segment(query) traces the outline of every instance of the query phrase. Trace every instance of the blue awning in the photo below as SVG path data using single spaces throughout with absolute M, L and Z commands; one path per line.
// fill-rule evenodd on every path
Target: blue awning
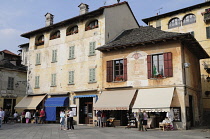
M 45 102 L 45 107 L 62 107 L 69 106 L 69 97 L 54 97 L 52 98 L 48 98 Z
M 91 97 L 95 97 L 97 102 L 98 98 L 98 96 L 96 95 L 77 95 L 79 96 L 74 96 L 74 100 L 76 98 L 82 98 Z

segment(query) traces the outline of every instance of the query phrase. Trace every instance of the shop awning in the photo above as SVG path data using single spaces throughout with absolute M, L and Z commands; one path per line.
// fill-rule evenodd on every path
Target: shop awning
M 36 108 L 39 104 L 44 98 L 46 95 L 42 95 L 38 96 L 39 95 L 33 95 L 35 96 L 29 95 L 31 96 L 25 96 L 15 107 L 15 109 L 19 109 L 17 108 L 22 109 L 36 109 Z
M 131 103 L 135 94 L 136 90 L 119 90 L 115 91 L 106 91 L 102 92 L 101 97 L 100 95 L 99 99 L 94 106 L 94 110 L 129 110 Z
M 69 106 L 69 97 L 51 97 L 53 98 L 48 98 L 45 102 L 45 107 L 62 107 Z
M 148 112 L 169 112 L 174 90 L 173 86 L 172 88 L 160 88 L 144 89 L 140 89 L 138 92 L 138 94 L 133 107 L 132 110 L 134 112 L 138 112 L 138 109 L 144 110 Z

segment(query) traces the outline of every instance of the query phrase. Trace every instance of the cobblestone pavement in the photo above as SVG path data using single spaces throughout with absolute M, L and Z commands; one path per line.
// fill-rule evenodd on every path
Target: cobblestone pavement
M 160 139 L 158 138 L 165 139 L 206 139 L 210 138 L 210 129 L 204 128 L 206 129 L 201 129 L 183 130 L 165 131 L 161 131 L 157 129 L 150 129 L 146 132 L 141 132 L 136 129 L 137 128 L 126 129 L 122 127 L 115 127 L 117 128 L 110 127 L 100 128 L 96 127 L 84 126 L 75 126 L 75 130 L 60 130 L 59 124 L 23 124 L 17 123 L 15 124 L 3 124 L 2 130 L 1 128 L 0 131 L 0 139 Z

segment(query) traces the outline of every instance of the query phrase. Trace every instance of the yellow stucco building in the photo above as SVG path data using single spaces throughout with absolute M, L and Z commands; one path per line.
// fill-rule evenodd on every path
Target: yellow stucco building
M 207 1 L 202 3 L 174 11 L 159 15 L 143 19 L 144 22 L 148 25 L 165 31 L 176 32 L 184 33 L 188 33 L 192 34 L 205 50 L 209 55 L 210 53 L 210 5 L 210 1 Z M 201 79 L 202 89 L 202 103 L 201 107 L 203 107 L 204 113 L 204 119 L 210 119 L 208 118 L 210 111 L 210 80 L 210 76 L 209 78 L 210 70 L 210 59 L 203 59 L 201 60 L 200 61 Z

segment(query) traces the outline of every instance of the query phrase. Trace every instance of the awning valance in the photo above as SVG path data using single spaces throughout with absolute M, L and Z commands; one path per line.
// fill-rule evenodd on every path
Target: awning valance
M 98 99 L 98 95 L 77 95 L 79 96 L 74 96 L 74 100 L 76 98 L 82 98 L 91 97 L 95 97 L 97 99 L 95 101 L 99 100 Z
M 48 98 L 45 102 L 45 107 L 64 107 L 69 106 L 69 97 L 51 97 L 53 98 Z
M 118 90 L 116 91 L 106 91 L 102 92 L 102 93 L 99 99 L 94 106 L 94 110 L 129 110 L 131 103 L 135 94 L 136 90 Z
M 138 92 L 138 94 L 133 107 L 132 110 L 133 112 L 137 112 L 138 110 L 139 109 L 144 110 L 148 112 L 169 112 L 174 90 L 174 88 L 153 88 L 151 89 L 140 89 Z
M 42 95 L 38 96 L 37 95 L 33 96 L 25 96 L 15 107 L 15 109 L 19 109 L 17 108 L 22 109 L 36 109 L 36 108 L 39 104 L 44 98 L 46 95 Z

